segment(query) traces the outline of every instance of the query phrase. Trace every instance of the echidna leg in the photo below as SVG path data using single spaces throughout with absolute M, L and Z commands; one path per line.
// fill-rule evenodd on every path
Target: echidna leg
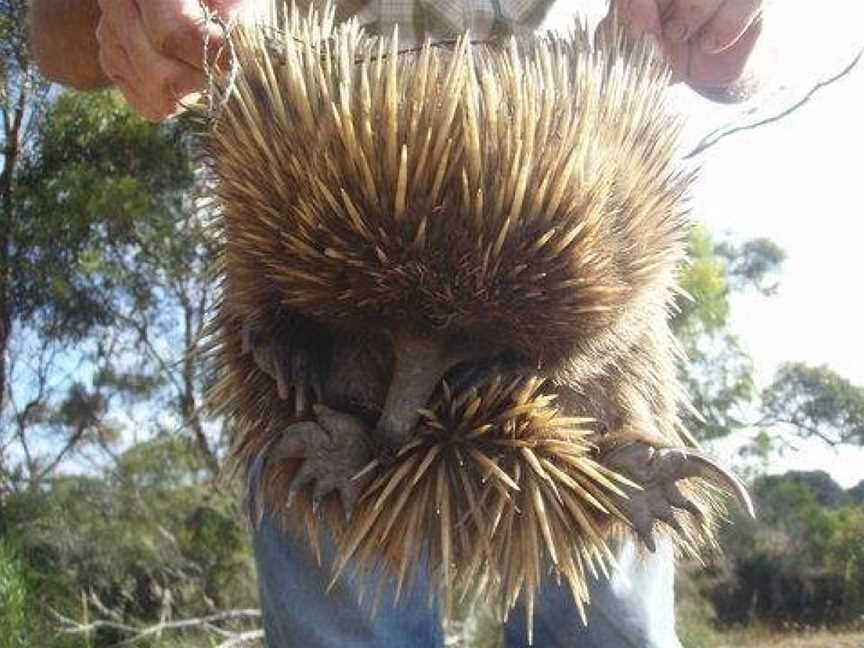
M 653 528 L 656 521 L 664 522 L 680 534 L 682 530 L 675 514 L 676 510 L 685 510 L 701 522 L 702 512 L 694 502 L 688 500 L 677 484 L 680 480 L 694 478 L 702 479 L 737 499 L 742 508 L 754 517 L 753 505 L 743 484 L 732 474 L 701 454 L 678 448 L 656 448 L 639 440 L 616 447 L 601 455 L 600 461 L 642 488 L 628 488 L 627 498 L 619 497 L 616 502 L 624 516 L 629 520 L 638 536 L 651 552 L 655 551 L 656 545 L 653 536 Z
M 248 320 L 244 322 L 241 329 L 243 353 L 251 353 L 259 369 L 268 375 L 275 381 L 279 398 L 285 400 L 293 397 L 295 415 L 300 416 L 306 414 L 311 400 L 319 403 L 322 398 L 322 375 L 320 353 L 316 353 L 316 347 L 321 345 L 310 331 L 310 324 L 299 316 L 283 315 L 280 319 L 280 325 L 274 330 L 265 331 L 260 329 L 256 320 Z
M 312 486 L 312 509 L 317 510 L 323 498 L 334 491 L 338 494 L 346 516 L 350 518 L 353 507 L 362 489 L 363 482 L 354 478 L 371 459 L 372 452 L 366 426 L 358 419 L 350 415 L 334 411 L 318 403 L 313 407 L 317 420 L 300 422 L 287 427 L 267 458 L 269 462 L 287 459 L 303 459 L 302 463 L 289 488 L 286 503 L 289 507 L 300 491 L 307 486 Z

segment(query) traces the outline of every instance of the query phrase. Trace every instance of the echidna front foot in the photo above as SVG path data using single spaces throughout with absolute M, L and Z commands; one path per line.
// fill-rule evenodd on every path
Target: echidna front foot
M 251 353 L 259 369 L 268 375 L 275 381 L 279 398 L 283 400 L 293 397 L 295 414 L 300 417 L 306 413 L 311 401 L 320 402 L 322 398 L 321 361 L 315 347 L 320 346 L 311 325 L 306 318 L 291 314 L 282 314 L 275 329 L 265 330 L 256 319 L 248 319 L 243 324 L 241 330 L 243 353 Z
M 317 421 L 304 421 L 288 426 L 273 450 L 271 459 L 277 461 L 283 459 L 304 459 L 289 488 L 287 505 L 289 506 L 300 491 L 307 486 L 312 485 L 312 510 L 317 510 L 322 500 L 333 491 L 337 492 L 346 516 L 350 517 L 354 505 L 362 489 L 363 481 L 353 479 L 371 459 L 372 451 L 366 427 L 360 420 L 350 415 L 334 411 L 322 405 L 314 405 Z
M 700 478 L 736 498 L 741 506 L 753 517 L 754 513 L 752 503 L 743 484 L 732 474 L 700 454 L 679 448 L 655 448 L 638 440 L 613 449 L 601 456 L 602 463 L 641 487 L 641 490 L 628 489 L 628 498 L 618 498 L 616 503 L 646 547 L 653 552 L 656 548 L 653 533 L 654 521 L 662 521 L 681 534 L 682 528 L 675 514 L 676 510 L 684 510 L 701 522 L 704 514 L 696 504 L 687 497 L 677 485 L 678 481 L 691 478 Z

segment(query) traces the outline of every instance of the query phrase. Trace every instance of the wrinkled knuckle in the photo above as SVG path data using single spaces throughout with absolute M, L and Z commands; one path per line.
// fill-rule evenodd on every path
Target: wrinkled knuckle
M 190 44 L 198 45 L 203 42 L 201 29 L 196 25 L 190 22 L 185 22 L 173 26 L 165 30 L 158 30 L 153 36 L 153 42 L 154 46 L 159 53 L 172 58 L 178 58 L 184 51 L 188 51 Z
M 167 75 L 160 80 L 159 91 L 159 96 L 165 100 L 173 100 L 177 95 L 178 81 L 176 73 L 171 75 Z
M 100 61 L 101 68 L 107 77 L 116 84 L 118 84 L 125 81 L 125 78 L 120 69 L 110 62 L 104 61 Z
M 103 18 L 98 23 L 95 32 L 95 37 L 97 41 L 100 45 L 104 45 L 108 39 L 109 35 L 109 31 Z

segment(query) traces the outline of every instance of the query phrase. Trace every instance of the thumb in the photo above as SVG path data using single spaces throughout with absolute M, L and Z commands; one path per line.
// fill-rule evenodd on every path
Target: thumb
M 208 44 L 208 59 L 212 60 L 222 44 L 224 31 L 216 24 L 206 20 L 204 8 L 215 10 L 226 20 L 247 6 L 254 4 L 253 0 L 137 0 L 142 21 L 149 40 L 155 50 L 164 56 L 182 61 L 198 69 L 203 66 L 203 46 L 205 39 Z
M 599 46 L 604 42 L 608 44 L 614 43 L 619 35 L 619 31 L 625 35 L 630 46 L 635 45 L 641 39 L 646 37 L 651 40 L 658 53 L 663 52 L 662 45 L 662 26 L 660 9 L 656 0 L 612 0 L 608 14 L 599 23 L 595 32 L 595 45 Z M 660 0 L 662 4 L 670 0 Z

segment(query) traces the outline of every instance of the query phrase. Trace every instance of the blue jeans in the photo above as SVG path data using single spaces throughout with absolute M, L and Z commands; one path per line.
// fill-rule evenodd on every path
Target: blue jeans
M 428 589 L 419 582 L 394 605 L 392 591 L 383 591 L 379 608 L 374 618 L 370 613 L 372 602 L 358 603 L 356 576 L 347 569 L 330 593 L 326 592 L 331 572 L 327 547 L 322 547 L 322 566 L 318 564 L 309 547 L 299 538 L 283 535 L 266 516 L 252 534 L 259 581 L 260 599 L 268 648 L 442 648 L 443 638 L 437 610 L 429 604 Z M 568 589 L 549 581 L 539 594 L 534 619 L 534 647 L 546 648 L 681 648 L 674 631 L 673 562 L 669 546 L 660 545 L 657 553 L 644 559 L 637 557 L 633 544 L 625 544 L 618 553 L 621 570 L 609 580 L 592 582 L 588 627 L 582 625 Z M 527 646 L 524 611 L 515 609 L 504 631 L 506 648 Z

